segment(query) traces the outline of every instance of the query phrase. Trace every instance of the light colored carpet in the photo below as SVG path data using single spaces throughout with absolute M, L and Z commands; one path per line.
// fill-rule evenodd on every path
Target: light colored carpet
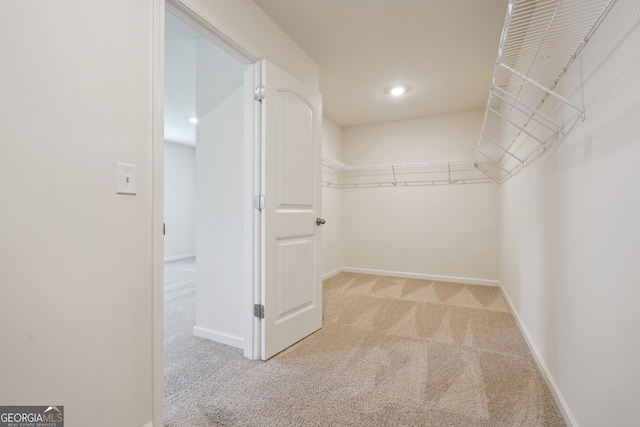
M 184 261 L 166 264 L 165 409 L 167 427 L 226 426 L 565 426 L 552 397 L 498 288 L 346 273 L 342 273 L 324 282 L 324 320 L 322 329 L 266 362 L 246 360 L 240 350 L 191 336 L 194 300 L 193 263 Z

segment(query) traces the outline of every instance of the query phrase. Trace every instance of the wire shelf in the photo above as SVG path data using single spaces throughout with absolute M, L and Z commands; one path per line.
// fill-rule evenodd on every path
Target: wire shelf
M 580 96 L 581 77 L 579 71 L 572 66 L 592 36 L 618 0 L 510 0 L 500 43 L 489 96 L 486 107 L 481 134 L 478 142 L 475 160 L 476 166 L 499 183 L 507 180 L 544 151 L 549 144 L 562 138 L 578 120 L 584 119 L 584 110 Z
M 330 158 L 323 156 L 323 185 L 333 188 L 362 188 L 400 186 L 449 185 L 494 182 L 483 171 L 477 168 L 472 160 L 465 160 L 438 162 L 408 163 L 376 165 L 368 166 L 351 166 Z

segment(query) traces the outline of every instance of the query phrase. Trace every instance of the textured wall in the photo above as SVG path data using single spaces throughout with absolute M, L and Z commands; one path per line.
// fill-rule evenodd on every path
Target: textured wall
M 4 231 L 0 241 L 0 333 L 3 341 L 0 368 L 0 400 L 3 405 L 65 405 L 66 426 L 142 426 L 151 419 L 152 308 L 151 171 L 151 87 L 152 3 L 118 0 L 102 3 L 69 0 L 57 2 L 26 1 L 0 3 L 0 50 L 3 59 L 0 103 L 2 136 L 0 162 L 0 216 Z M 116 162 L 137 164 L 137 196 L 116 195 Z
M 417 274 L 446 276 L 472 279 L 497 280 L 499 272 L 498 265 L 499 191 L 497 185 L 491 183 L 442 186 L 395 187 L 356 189 L 344 189 L 344 245 L 345 267 L 374 269 Z M 482 120 L 482 110 L 463 113 L 343 129 L 343 161 L 353 166 L 469 159 L 473 158 Z
M 164 240 L 164 260 L 184 258 L 195 254 L 195 219 L 196 177 L 195 169 L 196 159 L 196 151 L 194 147 L 170 143 L 165 143 L 164 219 L 167 228 Z
M 581 88 L 572 98 L 586 107 L 586 120 L 578 123 L 565 140 L 555 145 L 529 167 L 501 186 L 501 279 L 506 291 L 574 419 L 580 427 L 640 425 L 636 402 L 640 401 L 638 361 L 640 357 L 640 342 L 637 329 L 640 319 L 637 303 L 640 298 L 640 226 L 639 170 L 636 163 L 640 155 L 640 84 L 637 77 L 640 73 L 640 4 L 631 0 L 619 0 L 575 64 L 582 79 Z
M 339 189 L 326 187 L 322 186 L 322 198 L 323 217 L 328 222 L 322 227 L 323 247 L 323 259 L 322 274 L 325 275 L 335 271 L 340 268 L 344 267 L 343 236 L 343 191 Z M 323 155 L 339 161 L 342 157 L 342 129 L 329 120 L 325 118 L 323 120 Z

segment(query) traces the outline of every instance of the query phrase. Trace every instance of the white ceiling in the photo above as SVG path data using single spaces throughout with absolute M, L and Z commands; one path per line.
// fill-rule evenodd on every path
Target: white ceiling
M 320 71 L 320 89 L 323 95 L 323 112 L 330 120 L 343 127 L 466 111 L 484 108 L 488 95 L 500 37 L 509 0 L 254 0 L 278 25 L 318 63 Z M 392 84 L 408 84 L 413 88 L 402 98 L 394 98 L 384 92 Z

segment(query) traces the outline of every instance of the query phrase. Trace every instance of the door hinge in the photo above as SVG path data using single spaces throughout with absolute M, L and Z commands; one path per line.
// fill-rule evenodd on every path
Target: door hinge
M 262 211 L 265 207 L 265 199 L 264 195 L 256 195 L 254 198 L 254 209 L 256 209 Z
M 167 235 L 166 234 L 166 223 L 163 223 L 163 236 Z
M 254 316 L 261 319 L 264 319 L 264 305 L 258 304 L 254 304 Z
M 255 88 L 254 93 L 254 100 L 257 101 L 263 101 L 265 98 L 266 93 L 266 89 L 265 86 L 259 86 Z

